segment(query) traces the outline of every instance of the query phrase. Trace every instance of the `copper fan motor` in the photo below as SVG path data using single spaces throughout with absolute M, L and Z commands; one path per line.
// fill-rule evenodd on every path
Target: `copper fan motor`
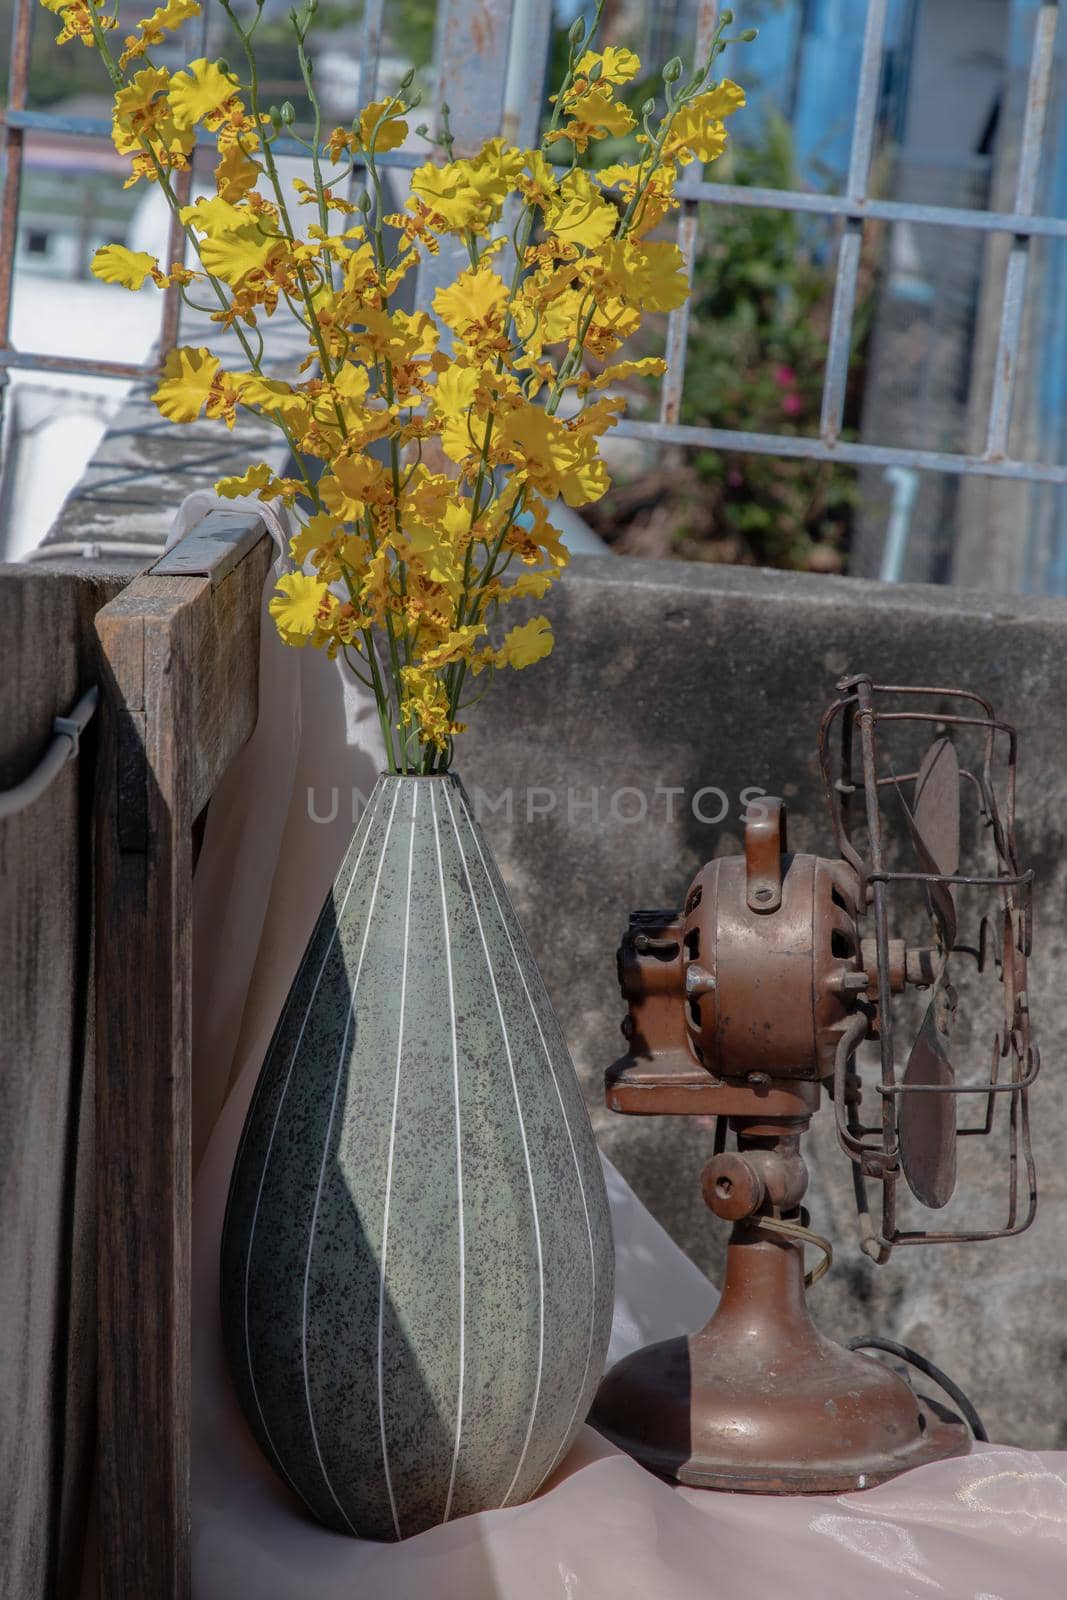
M 1019 868 L 1014 835 L 1016 736 L 981 697 L 954 689 L 882 687 L 859 675 L 844 682 L 820 729 L 820 758 L 837 850 L 836 859 L 788 852 L 784 803 L 765 797 L 746 815 L 744 855 L 708 861 L 693 880 L 681 911 L 635 911 L 618 955 L 628 1051 L 606 1074 L 606 1104 L 617 1112 L 642 1115 L 697 1114 L 716 1118 L 715 1151 L 702 1176 L 710 1210 L 733 1223 L 720 1306 L 703 1331 L 642 1349 L 613 1368 L 601 1386 L 591 1419 L 601 1431 L 653 1471 L 690 1485 L 767 1493 L 844 1491 L 881 1482 L 912 1466 L 968 1451 L 970 1436 L 959 1417 L 915 1392 L 900 1373 L 817 1332 L 806 1307 L 805 1288 L 830 1262 L 829 1246 L 810 1230 L 802 1203 L 808 1180 L 799 1142 L 825 1095 L 832 1102 L 839 1141 L 852 1164 L 863 1251 L 881 1264 L 896 1245 L 1003 1237 L 1029 1227 L 1037 1206 L 1026 1097 L 1039 1068 L 1026 995 L 1032 873 Z M 1007 1215 L 1001 1227 L 934 1231 L 900 1226 L 900 1179 L 920 1207 L 940 1211 L 954 1196 L 958 1139 L 991 1133 L 1001 1098 L 1008 1099 Z M 949 974 L 964 961 L 999 1002 L 978 1082 L 957 1075 L 952 1039 L 959 1003 Z M 960 872 L 963 813 L 986 860 L 966 876 Z M 911 770 L 894 770 L 894 747 L 935 736 Z M 979 917 L 973 944 L 960 943 L 962 902 Z M 978 1097 L 982 1120 L 958 1127 L 957 1106 Z M 804 1245 L 822 1246 L 823 1267 L 804 1278 Z M 915 991 L 926 1000 L 921 1020 L 904 1034 Z M 878 1042 L 878 1070 L 862 1065 L 864 1041 Z M 969 741 L 978 751 L 972 768 L 961 766 L 957 749 Z M 867 1196 L 871 1182 L 882 1190 L 877 1222 Z

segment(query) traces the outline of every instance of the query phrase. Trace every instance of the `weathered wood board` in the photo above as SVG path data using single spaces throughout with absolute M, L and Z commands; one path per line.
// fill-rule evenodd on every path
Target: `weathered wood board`
M 0 1475 L 0 1595 L 34 1600 L 72 1593 L 80 1565 L 95 1399 L 95 1235 L 93 1161 L 92 943 L 91 801 L 97 729 L 90 723 L 78 759 L 67 764 L 51 787 L 25 811 L 0 822 Z M 126 581 L 120 575 L 27 565 L 0 567 L 0 787 L 9 788 L 29 775 L 52 740 L 52 724 L 97 677 L 92 618 Z
M 97 616 L 103 701 L 97 830 L 99 1004 L 97 1010 L 97 1162 L 99 1298 L 99 1436 L 97 1482 L 101 1592 L 105 1596 L 185 1597 L 189 1592 L 192 909 L 193 826 L 230 761 L 254 727 L 258 701 L 258 631 L 262 592 L 272 548 L 265 536 L 234 565 L 223 541 L 202 575 L 145 574 Z

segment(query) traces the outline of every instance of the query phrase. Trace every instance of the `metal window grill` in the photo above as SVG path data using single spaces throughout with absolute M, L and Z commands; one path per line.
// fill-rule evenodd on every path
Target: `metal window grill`
M 1037 213 L 1038 183 L 1045 143 L 1059 9 L 1054 0 L 1039 4 L 1032 44 L 1012 211 L 1001 212 L 882 199 L 869 193 L 885 54 L 889 0 L 868 0 L 846 187 L 843 194 L 739 186 L 704 180 L 695 166 L 685 169 L 679 182 L 677 236 L 691 281 L 699 243 L 700 205 L 753 207 L 842 219 L 818 434 L 805 436 L 681 424 L 689 307 L 683 306 L 668 317 L 668 373 L 662 384 L 658 421 L 623 420 L 619 433 L 654 442 L 793 457 L 853 466 L 900 467 L 1067 486 L 1067 464 L 1020 459 L 1009 452 L 1009 434 L 1019 369 L 1032 239 L 1067 239 L 1067 220 Z M 1001 299 L 998 342 L 983 449 L 978 453 L 897 447 L 841 438 L 854 323 L 864 223 L 869 219 L 1009 235 L 1011 241 Z M 460 149 L 501 132 L 530 139 L 539 109 L 552 12 L 551 0 L 439 0 L 437 23 L 438 95 L 449 100 Z M 9 342 L 13 268 L 25 134 L 33 130 L 98 137 L 109 133 L 108 125 L 27 110 L 31 14 L 37 0 L 16 0 L 7 110 L 4 117 L 5 168 L 0 220 L 0 385 L 14 367 L 131 379 L 150 376 L 178 339 L 181 303 L 174 288 L 164 295 L 156 360 L 146 366 L 16 351 Z M 366 0 L 361 57 L 361 100 L 374 94 L 385 0 Z M 720 9 L 717 0 L 699 0 L 696 51 L 706 50 Z M 380 159 L 383 165 L 411 167 L 422 158 L 398 151 Z M 182 251 L 181 228 L 176 223 L 170 236 L 171 260 Z M 294 141 L 277 142 L 279 154 L 307 155 Z M 182 192 L 188 193 L 192 178 L 181 174 Z
M 145 364 L 19 351 L 11 343 L 14 264 L 23 173 L 25 137 L 29 131 L 111 140 L 110 122 L 27 109 L 32 25 L 39 0 L 15 0 L 9 70 L 7 107 L 3 114 L 3 187 L 0 196 L 0 395 L 12 368 L 133 380 L 151 377 L 179 339 L 182 304 L 179 285 L 171 285 L 162 295 L 159 337 L 152 360 Z M 361 101 L 372 97 L 376 88 L 385 0 L 365 0 L 359 94 Z M 185 244 L 184 231 L 177 216 L 171 222 L 167 250 L 167 262 L 183 259 Z M 191 194 L 194 162 L 173 176 L 177 200 L 187 204 Z M 416 157 L 392 151 L 379 157 L 380 166 L 416 166 Z M 307 151 L 293 139 L 278 139 L 273 147 L 279 154 L 306 157 Z M 200 21 L 198 54 L 206 54 L 209 16 L 206 4 Z M 214 151 L 214 139 L 201 133 L 200 143 Z

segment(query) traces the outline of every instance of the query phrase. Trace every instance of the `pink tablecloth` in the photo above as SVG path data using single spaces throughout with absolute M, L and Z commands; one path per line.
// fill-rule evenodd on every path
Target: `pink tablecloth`
M 196 1128 L 203 1155 L 195 1188 L 193 1514 L 194 1600 L 671 1600 L 862 1600 L 1067 1600 L 1067 1456 L 983 1445 L 968 1457 L 922 1468 L 880 1488 L 841 1497 L 764 1498 L 668 1488 L 586 1429 L 553 1480 L 530 1505 L 467 1518 L 393 1546 L 363 1543 L 328 1532 L 311 1521 L 265 1465 L 236 1407 L 223 1366 L 217 1311 L 218 1242 L 229 1171 L 247 1101 L 282 1001 L 350 832 L 352 790 L 368 793 L 381 760 L 374 712 L 320 655 L 285 651 L 265 618 L 259 726 L 212 803 L 196 881 Z M 612 1169 L 607 1169 L 617 1246 L 618 1295 L 610 1360 L 645 1342 L 699 1326 L 715 1304 L 715 1291 L 673 1244 Z M 309 816 L 309 786 L 321 817 L 338 789 L 337 817 L 329 824 Z M 200 497 L 184 513 L 184 526 L 205 513 Z
M 194 1353 L 194 1600 L 535 1600 L 768 1600 L 780 1594 L 817 1600 L 1067 1600 L 1067 1456 L 983 1445 L 968 1457 L 922 1468 L 879 1488 L 843 1496 L 764 1498 L 672 1488 L 648 1474 L 587 1427 L 553 1481 L 528 1505 L 463 1519 L 393 1546 L 364 1543 L 325 1531 L 311 1521 L 269 1470 L 240 1418 L 223 1370 L 215 1316 L 216 1242 L 232 1140 L 241 1119 L 232 1103 L 200 1176 L 196 1273 L 197 1317 Z M 619 1292 L 613 1354 L 701 1322 L 715 1295 L 617 1176 L 608 1172 L 619 1250 Z

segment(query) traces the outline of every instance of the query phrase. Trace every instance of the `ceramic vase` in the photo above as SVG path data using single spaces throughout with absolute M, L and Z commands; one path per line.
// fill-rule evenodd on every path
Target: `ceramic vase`
M 221 1245 L 221 1305 L 228 1364 L 245 1416 L 270 1463 L 318 1520 L 338 1531 L 375 1539 L 399 1539 L 463 1514 L 518 1503 L 532 1495 L 563 1457 L 590 1407 L 603 1368 L 613 1301 L 613 1252 L 606 1196 L 596 1147 L 566 1045 L 512 905 L 460 781 L 448 776 L 380 778 L 316 926 L 265 1059 L 235 1161 Z

